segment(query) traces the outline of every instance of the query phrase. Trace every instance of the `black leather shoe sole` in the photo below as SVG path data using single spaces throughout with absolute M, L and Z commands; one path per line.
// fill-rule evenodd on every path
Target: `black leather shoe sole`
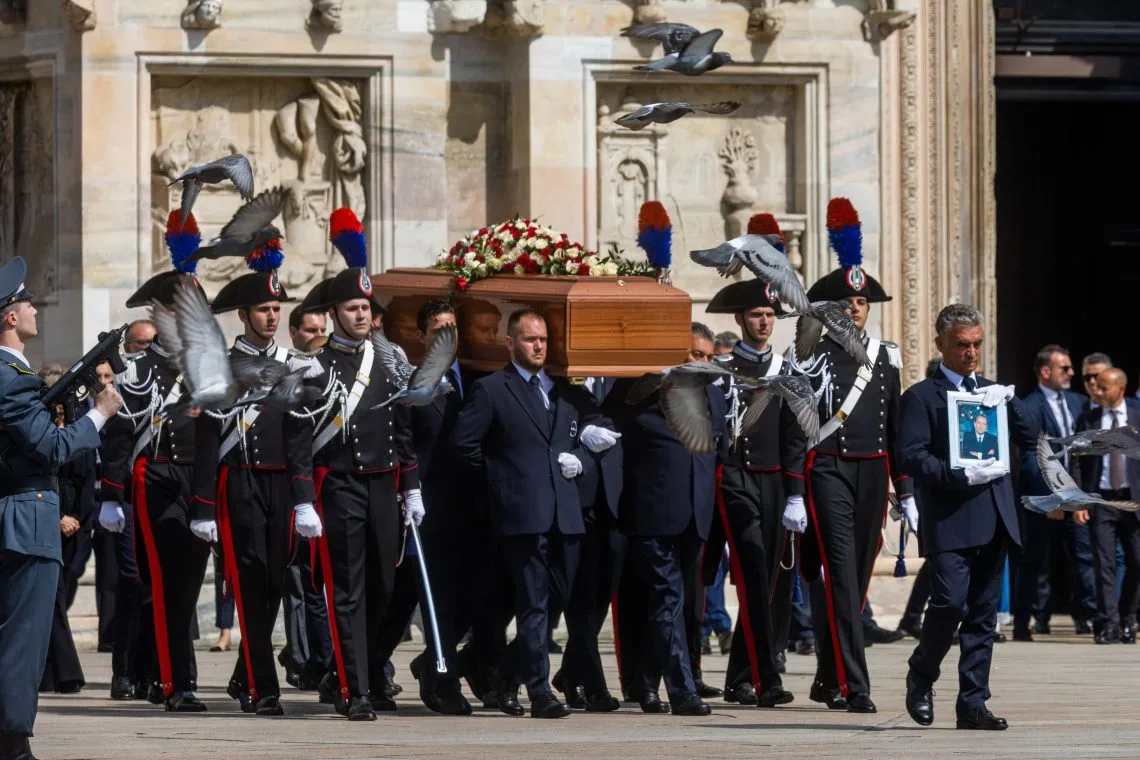
M 721 690 L 710 686 L 702 682 L 697 682 L 697 695 L 703 698 L 709 698 L 720 697 L 725 693 Z
M 868 714 L 872 714 L 877 713 L 877 707 L 867 694 L 856 694 L 850 696 L 847 701 L 847 711 L 851 713 Z
M 957 718 L 956 729 L 969 730 L 985 730 L 994 731 L 1007 730 L 1008 724 L 1003 718 L 991 717 L 992 718 L 980 721 L 972 719 Z
M 809 694 L 809 699 L 814 702 L 824 704 L 828 709 L 835 710 L 846 710 L 848 706 L 846 699 L 842 696 L 840 691 L 827 692 L 821 687 L 813 686 Z
M 792 693 L 780 687 L 772 687 L 761 693 L 758 698 L 758 707 L 770 708 L 792 703 L 795 698 Z
M 750 706 L 756 706 L 759 700 L 753 690 L 748 688 L 735 687 L 726 690 L 724 693 L 724 701 L 730 703 L 735 703 Z
M 644 701 L 640 703 L 641 710 L 645 713 L 650 714 L 666 714 L 670 712 L 670 704 L 663 702 L 659 699 L 648 701 Z

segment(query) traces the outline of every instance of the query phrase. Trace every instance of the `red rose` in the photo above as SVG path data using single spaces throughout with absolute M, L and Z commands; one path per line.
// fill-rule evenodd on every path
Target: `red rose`
M 455 282 L 456 282 L 457 289 L 461 292 L 465 291 L 469 284 L 467 279 L 461 276 L 456 278 Z
M 580 263 L 578 269 L 578 274 L 581 276 L 588 276 L 590 272 L 590 266 L 584 263 Z

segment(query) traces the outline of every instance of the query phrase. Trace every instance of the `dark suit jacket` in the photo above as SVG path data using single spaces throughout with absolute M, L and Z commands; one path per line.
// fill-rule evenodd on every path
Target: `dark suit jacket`
M 960 453 L 967 458 L 981 460 L 999 457 L 998 440 L 996 436 L 988 432 L 983 435 L 981 442 L 978 441 L 976 433 L 971 431 L 961 436 Z
M 920 515 L 919 530 L 920 551 L 924 555 L 984 546 L 993 538 L 1000 519 L 1010 537 L 1020 545 L 1020 536 L 1011 477 L 1007 476 L 979 486 L 969 486 L 963 469 L 951 469 L 949 465 L 949 445 L 951 432 L 948 424 L 946 393 L 956 388 L 940 370 L 935 376 L 911 387 L 902 397 L 898 458 L 901 469 L 913 478 L 917 487 L 916 499 Z M 1007 405 L 1011 436 L 1025 450 L 1036 445 L 1037 425 L 1020 400 L 1014 398 Z M 978 376 L 978 387 L 983 388 L 994 383 Z
M 1040 387 L 1036 387 L 1021 400 L 1025 409 L 1041 430 L 1051 437 L 1060 437 L 1062 432 L 1046 396 L 1041 392 Z M 1019 457 L 1020 468 L 1018 482 L 1018 493 L 1022 495 L 1048 495 L 1048 489 L 1041 478 L 1035 455 L 1035 446 L 1022 450 Z M 1074 425 L 1088 405 L 1088 399 L 1081 395 L 1067 390 L 1064 395 Z
M 612 516 L 616 519 L 619 513 L 619 506 L 623 483 L 622 467 L 623 451 L 622 442 L 620 438 L 614 446 L 600 454 L 591 454 L 596 466 L 586 471 L 576 479 L 578 486 L 583 509 L 593 509 L 608 508 Z M 603 401 L 613 389 L 616 382 L 614 378 L 598 378 L 595 382 L 603 382 L 601 394 Z M 602 407 L 597 402 L 597 394 L 586 393 L 594 406 L 596 414 L 601 414 Z
M 450 438 L 456 454 L 470 466 L 484 469 L 488 487 L 492 525 L 499 535 L 529 535 L 550 532 L 556 524 L 561 533 L 569 535 L 584 533 L 584 523 L 577 484 L 563 477 L 557 460 L 560 453 L 573 453 L 582 463 L 584 472 L 596 466 L 588 451 L 580 447 L 578 435 L 588 424 L 609 425 L 595 410 L 582 389 L 556 378 L 553 401 L 556 405 L 554 431 L 550 431 L 543 403 L 511 363 L 503 369 L 480 379 L 473 384 Z
M 1101 493 L 1100 482 L 1104 464 L 1102 456 L 1080 456 L 1072 457 L 1073 467 L 1078 475 L 1077 479 L 1081 489 L 1089 493 Z M 1100 429 L 1102 409 L 1098 407 L 1086 410 L 1077 420 L 1076 431 Z M 1128 485 L 1134 499 L 1140 494 L 1140 460 L 1125 458 Z M 1126 404 L 1127 423 L 1140 429 L 1140 407 Z
M 633 380 L 621 380 L 607 399 L 604 409 L 622 434 L 624 483 L 620 509 L 620 519 L 623 532 L 635 536 L 670 536 L 682 534 L 692 521 L 701 539 L 707 539 L 715 508 L 716 468 L 718 455 L 727 454 L 728 437 L 725 425 L 726 408 L 723 390 L 710 384 L 706 389 L 714 430 L 720 437 L 720 451 L 695 456 L 678 441 L 669 429 L 657 403 L 657 393 L 634 405 L 626 404 L 624 398 Z

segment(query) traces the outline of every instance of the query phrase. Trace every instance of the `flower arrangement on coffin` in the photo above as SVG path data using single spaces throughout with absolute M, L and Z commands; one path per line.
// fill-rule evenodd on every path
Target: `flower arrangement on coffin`
M 615 247 L 604 255 L 587 249 L 580 243 L 571 241 L 566 234 L 541 225 L 537 221 L 516 216 L 509 221 L 475 230 L 439 256 L 435 267 L 451 272 L 457 289 L 462 292 L 473 282 L 498 274 L 594 276 L 655 276 L 655 269 L 646 262 L 636 262 L 623 258 Z

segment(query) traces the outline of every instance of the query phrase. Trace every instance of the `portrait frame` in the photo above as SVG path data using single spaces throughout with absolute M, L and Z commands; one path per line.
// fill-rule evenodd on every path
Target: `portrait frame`
M 1011 466 L 1007 411 L 1005 402 L 989 409 L 981 405 L 984 394 L 952 391 L 947 393 L 948 441 L 951 468 L 963 468 L 969 463 L 991 458 L 1007 467 Z M 986 423 L 979 435 L 977 424 L 978 417 L 982 417 Z

